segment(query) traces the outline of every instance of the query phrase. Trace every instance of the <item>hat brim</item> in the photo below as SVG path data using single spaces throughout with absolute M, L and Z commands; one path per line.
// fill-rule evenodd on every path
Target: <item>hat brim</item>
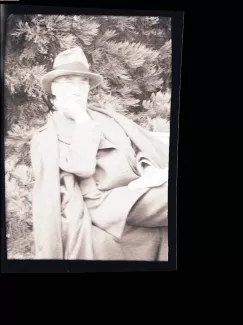
M 89 77 L 90 85 L 90 87 L 91 89 L 96 87 L 97 86 L 103 81 L 103 77 L 101 75 L 89 72 L 79 72 L 71 70 L 54 70 L 49 72 L 40 80 L 45 91 L 51 93 L 51 84 L 56 78 L 61 76 L 72 75 L 85 76 Z

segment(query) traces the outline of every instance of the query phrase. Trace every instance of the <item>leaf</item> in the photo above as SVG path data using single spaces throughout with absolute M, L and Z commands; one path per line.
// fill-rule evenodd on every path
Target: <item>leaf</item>
M 126 96 L 130 95 L 131 91 L 131 88 L 129 86 L 125 85 L 125 86 L 117 90 L 119 94 L 123 97 L 127 97 Z
M 75 29 L 76 33 L 75 33 L 77 37 L 81 40 L 84 45 L 90 45 L 96 36 L 97 36 L 100 25 L 99 23 L 92 21 L 91 20 L 88 24 L 84 21 L 80 21 L 80 22 L 76 24 L 76 28 Z
M 106 41 L 107 41 L 112 38 L 118 35 L 115 30 L 111 30 L 110 29 L 106 30 L 103 34 L 104 35 L 99 36 L 96 41 L 95 43 L 96 47 L 100 47 L 104 45 Z
M 124 17 L 120 16 L 115 18 L 116 20 L 116 27 L 122 31 L 133 31 L 135 28 L 135 26 L 134 26 L 138 18 L 139 17 Z
M 157 116 L 157 117 L 152 119 L 148 117 L 148 123 L 151 127 L 151 130 L 155 132 L 169 132 L 170 130 L 170 124 L 168 120 L 160 117 L 161 116 Z
M 144 17 L 144 23 L 151 27 L 152 26 L 159 24 L 159 17 L 147 16 L 148 17 Z
M 11 181 L 5 181 L 6 198 L 8 200 L 10 200 L 12 198 L 16 198 L 16 196 L 18 196 L 19 187 L 17 183 L 16 179 L 12 178 Z
M 30 137 L 33 133 L 34 130 L 29 130 L 29 127 L 25 125 L 15 124 L 12 127 L 12 129 L 8 131 L 7 135 L 11 137 L 20 138 L 25 138 L 23 139 Z
M 152 92 L 162 88 L 162 87 L 164 80 L 162 78 L 155 76 L 156 77 L 152 76 L 148 76 L 150 77 L 146 77 L 148 78 L 144 80 L 144 86 L 147 92 Z
M 123 99 L 122 103 L 126 106 L 131 107 L 129 106 L 136 107 L 137 107 L 139 102 L 141 101 L 139 99 L 130 97 L 130 98 L 128 97 L 124 99 Z
M 32 47 L 28 47 L 24 48 L 24 49 L 19 57 L 19 60 L 22 61 L 23 59 L 28 60 L 28 61 L 33 59 L 34 57 L 35 59 L 36 54 L 37 46 L 30 46 Z
M 101 63 L 104 57 L 104 50 L 100 48 L 96 48 L 91 54 L 92 58 L 94 64 L 98 64 Z
M 18 158 L 15 157 L 17 156 L 10 156 L 12 157 L 8 157 L 5 161 L 5 173 L 8 173 L 13 172 L 14 169 L 16 165 Z
M 63 50 L 71 48 L 77 45 L 76 43 L 76 39 L 77 40 L 75 36 L 71 34 L 67 34 L 69 35 L 58 35 L 58 38 L 57 36 L 61 49 L 63 49 Z
M 115 55 L 119 57 L 124 60 L 129 67 L 129 68 L 134 69 L 135 69 L 141 66 L 148 60 L 148 61 L 152 61 L 156 59 L 158 57 L 159 53 L 158 51 L 149 49 L 144 45 L 140 43 L 131 42 L 133 43 L 131 43 L 127 41 L 123 42 L 119 42 L 117 43 L 113 41 L 109 41 L 106 43 L 106 47 L 109 54 L 114 56 Z
M 30 170 L 27 166 L 23 165 L 18 165 L 15 170 L 14 175 L 21 183 L 23 185 L 28 185 L 30 182 L 32 178 L 32 175 Z
M 162 61 L 167 58 L 169 57 L 170 59 L 172 50 L 172 44 L 171 39 L 166 42 L 165 43 L 160 49 L 159 60 Z
M 170 108 L 171 94 L 169 91 L 165 92 L 158 91 L 157 93 L 152 93 L 150 99 L 146 101 L 145 99 L 142 103 L 143 107 L 147 110 L 149 116 L 152 117 L 161 116 L 161 117 L 169 119 L 170 115 Z

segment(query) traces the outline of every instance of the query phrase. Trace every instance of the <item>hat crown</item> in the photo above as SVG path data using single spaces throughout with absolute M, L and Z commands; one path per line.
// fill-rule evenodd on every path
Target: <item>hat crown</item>
M 80 47 L 74 47 L 76 48 L 69 49 L 62 52 L 57 55 L 54 61 L 53 68 L 56 69 L 60 66 L 76 63 L 77 65 L 77 63 L 81 65 L 87 69 L 89 69 L 89 64 L 85 55 L 83 51 Z
M 102 76 L 89 70 L 89 66 L 90 66 L 84 53 L 81 47 L 75 47 L 64 51 L 58 54 L 55 59 L 53 65 L 53 69 L 47 73 L 40 79 L 44 89 L 48 92 L 51 92 L 51 83 L 57 78 L 61 76 L 73 75 L 84 76 L 88 77 L 91 89 L 99 85 L 103 80 Z

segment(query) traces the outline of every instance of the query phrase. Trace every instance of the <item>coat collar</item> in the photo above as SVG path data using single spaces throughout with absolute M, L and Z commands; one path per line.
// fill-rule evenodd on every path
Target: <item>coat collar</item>
M 160 153 L 156 149 L 156 148 L 151 141 L 156 141 L 150 137 L 146 136 L 146 132 L 142 132 L 140 127 L 135 123 L 131 120 L 121 114 L 117 113 L 115 110 L 99 108 L 99 107 L 93 105 L 88 107 L 88 112 L 92 119 L 99 119 L 101 116 L 103 121 L 107 118 L 107 121 L 111 119 L 115 122 L 117 122 L 121 128 L 122 128 L 129 138 L 136 146 L 140 151 L 145 153 L 148 158 L 149 156 L 151 160 L 158 164 L 158 166 L 161 166 L 161 160 Z M 122 150 L 123 143 L 115 143 L 115 137 L 113 137 L 114 133 L 112 133 L 108 126 L 103 129 L 104 134 L 108 141 L 109 141 Z M 54 121 L 52 115 L 48 121 L 46 125 L 39 130 L 40 133 L 45 130 L 49 127 L 53 129 L 57 133 Z
M 139 151 L 145 153 L 147 157 L 149 157 L 156 164 L 161 167 L 165 163 L 160 161 L 165 159 L 165 157 L 162 150 L 157 150 L 160 145 L 156 139 L 153 139 L 147 130 L 142 129 L 138 124 L 121 114 L 112 109 L 103 109 L 99 107 L 95 106 L 89 106 L 91 116 L 98 112 L 103 114 L 112 119 L 120 125 L 131 141 L 135 144 Z M 155 141 L 156 145 L 153 145 Z

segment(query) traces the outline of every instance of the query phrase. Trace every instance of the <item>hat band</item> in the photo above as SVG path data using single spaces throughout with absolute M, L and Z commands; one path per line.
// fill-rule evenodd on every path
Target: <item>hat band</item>
M 57 65 L 52 69 L 56 70 L 71 70 L 79 72 L 89 72 L 89 68 L 80 62 L 74 62 L 70 63 Z

